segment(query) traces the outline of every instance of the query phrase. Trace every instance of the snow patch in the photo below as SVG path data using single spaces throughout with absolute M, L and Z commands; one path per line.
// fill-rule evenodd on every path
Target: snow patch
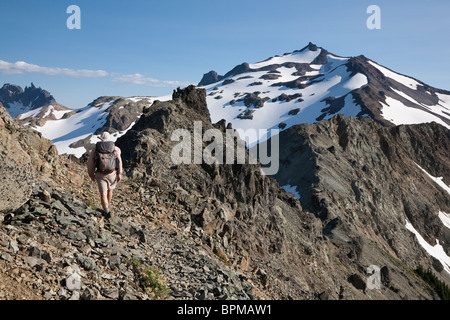
M 356 117 L 361 111 L 361 107 L 357 104 L 355 102 L 352 95 L 350 94 L 349 94 L 345 97 L 344 102 L 345 103 L 344 107 L 335 114 L 330 114 L 323 118 L 326 119 L 330 119 L 336 115 L 337 114 L 341 114 L 345 116 L 343 117 Z
M 50 116 L 55 109 L 54 109 L 53 105 L 49 105 L 47 108 L 47 110 L 43 117 L 41 118 L 45 118 Z
M 54 115 L 56 119 L 60 119 L 67 113 L 72 111 L 74 110 L 56 110 L 54 106 L 53 105 L 49 105 L 47 106 L 41 107 L 34 109 L 21 113 L 18 115 L 19 119 L 25 119 L 29 117 L 37 117 L 44 110 L 46 110 L 44 115 L 40 118 L 48 118 Z
M 70 148 L 69 146 L 73 143 L 85 138 L 94 132 L 99 128 L 103 126 L 106 121 L 107 110 L 114 102 L 106 102 L 93 107 L 88 106 L 79 110 L 76 114 L 66 119 L 54 120 L 47 120 L 45 124 L 41 127 L 36 127 L 35 130 L 41 132 L 44 137 L 52 141 L 58 149 L 59 154 L 73 154 L 79 158 L 86 151 L 84 147 L 76 148 Z
M 18 118 L 22 119 L 25 119 L 29 117 L 35 117 L 42 111 L 43 107 L 38 107 L 40 108 L 33 109 L 23 113 L 18 114 L 21 116 Z
M 399 74 L 392 71 L 373 62 L 369 60 L 369 63 L 376 68 L 381 72 L 382 72 L 385 77 L 390 78 L 408 87 L 413 89 L 417 89 L 417 86 L 421 85 L 420 83 L 413 79 Z
M 277 74 L 281 76 L 279 79 L 285 82 L 296 80 L 299 76 L 293 76 L 293 72 L 294 74 L 297 70 L 297 69 L 293 67 L 291 68 L 283 67 L 276 69 L 281 73 Z M 318 74 L 317 70 L 316 72 L 315 70 L 314 74 Z
M 445 253 L 444 248 L 440 245 L 438 240 L 436 240 L 436 245 L 432 246 L 425 241 L 425 240 L 417 231 L 407 219 L 406 218 L 406 223 L 405 227 L 410 231 L 415 234 L 416 237 L 419 243 L 425 250 L 428 254 L 437 259 L 441 262 L 443 266 L 445 271 L 450 274 L 450 257 Z
M 272 57 L 266 61 L 264 61 L 252 64 L 248 64 L 251 69 L 256 69 L 264 67 L 269 65 L 276 64 L 282 64 L 286 62 L 305 63 L 309 64 L 317 58 L 321 52 L 320 48 L 319 50 L 315 51 L 307 50 L 303 52 L 294 52 L 294 53 L 281 56 Z
M 431 175 L 421 167 L 417 164 L 415 165 L 420 168 L 424 173 L 438 185 L 443 189 L 450 195 L 450 187 L 446 185 L 443 181 L 443 177 L 435 177 Z M 438 215 L 444 226 L 450 229 L 450 215 L 441 211 L 440 211 Z
M 133 102 L 138 102 L 144 99 L 143 97 L 131 97 L 127 99 L 130 100 Z
M 450 229 L 450 214 L 445 213 L 440 211 L 439 213 L 439 217 L 442 222 L 446 228 Z
M 366 76 L 364 74 L 360 73 L 359 73 L 355 75 L 343 84 L 343 88 L 351 90 L 354 90 L 362 87 L 363 86 L 368 84 L 368 80 Z
M 344 60 L 348 60 L 348 58 L 342 57 L 337 56 L 329 53 L 327 56 L 328 58 L 332 58 L 332 59 L 344 61 Z
M 407 107 L 401 102 L 393 98 L 387 96 L 385 100 L 386 103 L 380 102 L 382 105 L 381 116 L 390 121 L 396 125 L 407 124 L 416 124 L 423 123 L 436 122 L 450 129 L 450 125 L 444 122 L 443 120 L 436 116 L 423 110 L 417 108 Z
M 443 177 L 435 177 L 431 175 L 425 170 L 417 164 L 416 164 L 425 174 L 443 189 L 450 195 L 450 187 L 446 185 L 443 181 Z
M 442 104 L 441 106 L 446 107 L 447 111 L 449 111 L 450 113 L 450 95 L 440 94 L 441 93 L 436 93 L 439 99 Z
M 53 110 L 53 115 L 54 115 L 56 119 L 60 119 L 67 113 L 74 111 L 75 110 Z

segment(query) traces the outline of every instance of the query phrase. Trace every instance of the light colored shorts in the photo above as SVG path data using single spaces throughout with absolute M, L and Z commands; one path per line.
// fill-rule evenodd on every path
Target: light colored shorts
M 117 182 L 117 172 L 115 171 L 107 175 L 101 174 L 97 172 L 96 173 L 96 178 L 99 190 L 101 193 L 106 192 L 109 190 L 113 190 L 116 188 Z

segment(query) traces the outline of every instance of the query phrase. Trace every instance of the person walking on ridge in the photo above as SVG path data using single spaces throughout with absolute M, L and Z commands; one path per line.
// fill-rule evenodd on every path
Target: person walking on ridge
M 88 160 L 88 173 L 91 180 L 97 182 L 100 195 L 101 204 L 106 217 L 107 218 L 111 217 L 110 205 L 113 195 L 113 191 L 121 180 L 123 170 L 122 166 L 121 151 L 111 140 L 111 136 L 108 132 L 104 132 L 98 137 L 100 140 L 90 152 Z

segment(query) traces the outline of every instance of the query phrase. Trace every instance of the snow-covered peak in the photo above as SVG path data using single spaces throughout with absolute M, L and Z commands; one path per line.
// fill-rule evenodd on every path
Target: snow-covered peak
M 286 129 L 293 125 L 300 123 L 310 123 L 331 117 L 338 111 L 348 116 L 355 116 L 361 113 L 361 109 L 349 93 L 368 84 L 367 76 L 359 72 L 353 73 L 347 65 L 350 58 L 341 58 L 313 45 L 292 53 L 276 56 L 263 61 L 248 65 L 249 69 L 245 72 L 224 78 L 219 81 L 203 87 L 207 90 L 207 101 L 213 123 L 223 119 L 231 123 L 234 129 Z M 333 102 L 339 100 L 340 108 L 333 107 Z M 250 146 L 258 141 L 253 140 L 249 142 Z
M 413 79 L 409 77 L 402 75 L 380 65 L 374 62 L 369 60 L 368 62 L 376 68 L 381 72 L 382 72 L 385 77 L 392 79 L 406 86 L 415 90 L 416 90 L 420 83 Z
M 275 56 L 260 62 L 239 65 L 223 76 L 211 72 L 205 75 L 201 82 L 207 84 L 200 86 L 206 89 L 208 106 L 213 123 L 225 118 L 236 129 L 278 129 L 283 130 L 300 123 L 310 123 L 330 118 L 339 113 L 349 116 L 369 116 L 385 124 L 409 124 L 435 121 L 450 128 L 450 92 L 433 88 L 412 78 L 395 72 L 363 56 L 351 57 L 341 57 L 311 43 L 301 50 Z M 215 79 L 214 84 L 206 81 Z M 258 141 L 249 141 L 250 145 Z
M 252 64 L 248 64 L 251 69 L 259 69 L 271 65 L 289 63 L 302 63 L 311 64 L 320 54 L 322 49 L 317 49 L 319 50 L 314 51 L 307 49 L 291 53 L 280 56 L 276 56 L 268 59 L 264 61 Z

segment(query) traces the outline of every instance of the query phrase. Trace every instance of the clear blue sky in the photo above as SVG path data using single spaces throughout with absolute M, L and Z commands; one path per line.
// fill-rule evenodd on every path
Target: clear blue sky
M 450 90 L 450 18 L 450 0 L 423 1 L 379 0 L 325 0 L 317 1 L 283 0 L 274 1 L 258 0 L 222 0 L 165 1 L 137 0 L 120 1 L 110 0 L 18 0 L 10 1 L 0 0 L 0 20 L 1 40 L 0 51 L 0 83 L 14 83 L 23 86 L 32 83 L 51 92 L 60 103 L 73 108 L 83 107 L 98 96 L 109 95 L 131 96 L 136 95 L 169 95 L 174 88 L 192 83 L 197 84 L 203 74 L 211 70 L 223 74 L 242 62 L 257 62 L 272 56 L 302 48 L 312 42 L 340 56 L 355 56 L 362 54 L 395 71 L 409 75 L 435 87 Z M 381 30 L 370 30 L 366 27 L 367 7 L 374 4 L 381 8 Z M 69 30 L 65 24 L 70 15 L 66 12 L 68 5 L 78 5 L 81 10 L 81 30 Z

